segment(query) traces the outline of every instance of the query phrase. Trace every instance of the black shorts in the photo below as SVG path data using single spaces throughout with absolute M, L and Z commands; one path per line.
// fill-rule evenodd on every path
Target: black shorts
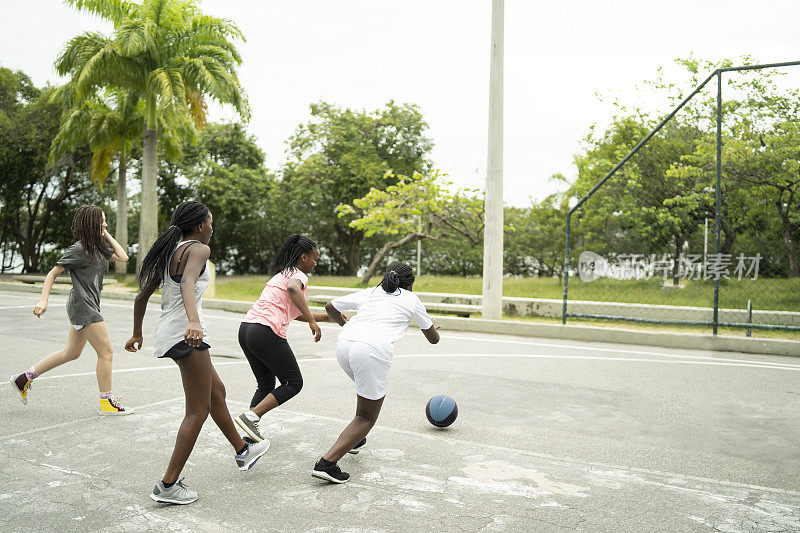
M 184 341 L 180 341 L 170 348 L 162 357 L 167 357 L 177 361 L 189 356 L 193 350 L 207 350 L 212 347 L 205 342 L 201 342 L 200 346 L 196 348 L 189 345 Z

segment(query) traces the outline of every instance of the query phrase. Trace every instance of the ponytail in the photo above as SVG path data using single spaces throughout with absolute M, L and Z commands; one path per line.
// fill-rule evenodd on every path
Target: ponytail
M 391 294 L 395 293 L 400 288 L 408 288 L 412 286 L 415 280 L 415 276 L 410 266 L 406 263 L 400 262 L 390 264 L 380 285 L 386 293 Z
M 312 239 L 304 235 L 296 234 L 292 234 L 285 240 L 276 256 L 271 263 L 269 270 L 269 275 L 274 275 L 280 272 L 286 272 L 294 269 L 302 254 L 311 254 L 317 249 L 317 245 Z
M 139 274 L 139 285 L 142 292 L 153 292 L 161 286 L 168 263 L 176 247 L 182 236 L 191 233 L 194 229 L 205 221 L 209 214 L 209 209 L 201 202 L 188 201 L 180 204 L 175 210 L 172 217 L 170 227 L 158 237 L 142 262 Z

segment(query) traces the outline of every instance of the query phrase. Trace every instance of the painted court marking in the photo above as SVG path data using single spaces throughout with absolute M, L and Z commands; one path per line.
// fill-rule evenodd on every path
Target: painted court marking
M 416 354 L 399 354 L 394 356 L 395 359 L 416 358 L 459 358 L 482 357 L 493 357 L 527 359 L 546 359 L 569 360 L 650 363 L 700 365 L 705 366 L 745 367 L 778 370 L 800 371 L 800 366 L 792 365 L 763 364 L 758 362 L 742 361 L 734 363 L 713 360 L 709 361 L 690 361 L 613 357 L 542 354 L 519 354 L 497 353 L 469 354 L 459 353 L 420 353 Z M 140 372 L 169 369 L 175 371 L 179 368 L 175 365 L 164 364 L 157 366 L 137 367 L 113 370 L 112 374 Z M 89 372 L 73 373 L 39 377 L 37 380 L 53 380 L 65 378 L 95 376 L 94 370 Z M 336 357 L 323 357 L 319 358 L 299 358 L 298 363 L 326 361 L 336 361 Z M 249 365 L 248 361 L 224 361 L 214 362 L 214 366 L 243 365 Z
M 584 467 L 606 468 L 616 470 L 623 470 L 662 477 L 683 479 L 732 487 L 771 492 L 800 497 L 800 492 L 784 489 L 747 484 L 664 471 L 574 459 L 525 450 L 448 437 L 447 442 L 488 449 L 501 452 L 511 452 L 546 460 L 564 462 Z M 440 440 L 437 435 L 424 433 L 376 424 L 373 428 L 399 434 L 421 438 L 428 440 Z M 280 412 L 341 423 L 343 428 L 352 421 L 343 419 L 299 411 L 289 410 L 278 406 Z M 642 480 L 644 483 L 660 485 L 673 489 L 684 490 L 694 490 L 674 485 L 649 482 Z M 249 408 L 249 403 L 235 400 L 228 399 L 226 403 L 239 405 L 245 408 Z
M 512 453 L 549 461 L 554 461 L 571 464 L 585 470 L 597 468 L 656 476 L 664 481 L 658 481 L 643 479 L 625 479 L 633 483 L 652 485 L 684 492 L 698 492 L 695 488 L 677 485 L 669 480 L 687 480 L 719 486 L 779 494 L 800 498 L 800 492 L 783 489 L 715 479 L 650 469 L 575 459 L 515 448 L 448 437 L 446 442 L 506 453 Z M 433 441 L 443 440 L 441 436 L 377 424 L 374 429 Z M 0 442 L 18 437 L 98 419 L 98 415 L 93 417 L 81 419 L 0 437 Z M 334 422 L 344 427 L 350 420 L 287 409 L 278 407 L 280 413 Z M 145 409 L 179 401 L 184 398 L 181 396 L 135 407 L 137 409 Z M 80 472 L 72 471 L 54 465 L 39 463 L 44 467 L 70 474 L 91 477 Z M 248 402 L 227 399 L 227 403 L 245 408 L 249 406 Z M 150 367 L 153 369 L 170 367 Z M 419 354 L 420 357 L 428 354 Z
M 42 427 L 3 436 L 0 436 L 0 442 L 40 432 L 69 426 L 84 422 L 101 419 L 101 416 L 96 414 L 95 416 L 78 419 L 49 426 Z M 180 396 L 173 398 L 133 407 L 136 411 L 180 400 L 184 400 L 184 396 Z M 135 416 L 137 412 L 135 412 L 130 415 L 124 415 L 127 416 Z
M 682 479 L 731 487 L 776 493 L 800 497 L 800 492 L 791 490 L 728 481 L 650 469 L 575 459 L 515 448 L 489 444 L 448 437 L 446 441 L 467 446 L 472 446 L 506 453 L 510 452 L 546 460 L 563 462 L 573 464 L 585 468 L 593 467 L 627 471 L 662 477 Z M 30 430 L 0 437 L 0 442 L 48 430 L 61 428 L 101 418 L 94 416 Z M 376 424 L 374 428 L 380 430 L 428 440 L 439 440 L 440 436 Z M 278 407 L 279 412 L 340 423 L 344 426 L 348 424 L 350 420 L 287 409 L 283 407 Z M 182 400 L 183 396 L 173 398 L 134 407 L 141 410 Z M 637 480 L 637 482 L 662 486 L 672 489 L 693 491 L 693 489 L 672 484 L 655 482 L 646 480 Z M 227 399 L 227 403 L 241 406 L 245 408 L 250 407 L 248 402 Z M 42 464 L 42 466 L 63 471 L 60 467 Z

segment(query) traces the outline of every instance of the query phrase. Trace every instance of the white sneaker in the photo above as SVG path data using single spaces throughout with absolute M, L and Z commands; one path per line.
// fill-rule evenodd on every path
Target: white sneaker
M 239 469 L 243 471 L 251 468 L 256 462 L 270 447 L 270 441 L 266 439 L 261 440 L 263 441 L 252 443 L 247 442 L 244 451 L 240 454 L 236 454 L 235 459 Z
M 183 483 L 183 477 L 167 489 L 164 485 L 163 481 L 159 481 L 154 488 L 152 493 L 150 494 L 150 498 L 157 502 L 183 505 L 195 502 L 198 498 L 198 492 L 190 491 Z

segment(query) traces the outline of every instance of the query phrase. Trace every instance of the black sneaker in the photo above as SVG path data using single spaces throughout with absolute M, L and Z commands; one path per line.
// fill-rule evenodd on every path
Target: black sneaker
M 354 454 L 358 454 L 360 450 L 360 448 L 364 446 L 366 443 L 366 438 L 364 438 L 351 449 L 348 453 Z
M 259 421 L 253 422 L 244 413 L 234 419 L 235 423 L 252 439 L 257 442 L 260 442 L 264 439 L 260 433 Z
M 316 463 L 312 472 L 312 476 L 334 483 L 340 484 L 345 483 L 349 480 L 350 476 L 348 473 L 342 472 L 338 465 L 335 463 L 329 463 L 329 466 L 324 466 L 321 459 Z

